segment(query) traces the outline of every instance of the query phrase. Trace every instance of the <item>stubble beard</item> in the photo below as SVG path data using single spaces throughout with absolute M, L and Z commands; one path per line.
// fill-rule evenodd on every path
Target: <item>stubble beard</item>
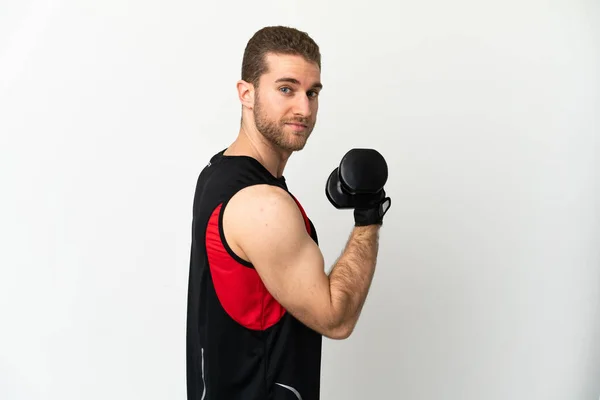
M 256 94 L 255 103 L 253 110 L 254 121 L 257 129 L 265 139 L 275 146 L 285 151 L 299 151 L 304 148 L 309 136 L 312 132 L 313 128 L 308 120 L 304 118 L 296 118 L 280 121 L 270 120 L 262 108 L 258 94 Z M 307 125 L 307 131 L 300 133 L 294 133 L 288 134 L 284 131 L 286 123 L 295 122 Z

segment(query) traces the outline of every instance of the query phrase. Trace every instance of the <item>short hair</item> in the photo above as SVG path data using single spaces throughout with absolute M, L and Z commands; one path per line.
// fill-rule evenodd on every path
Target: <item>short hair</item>
M 315 62 L 321 69 L 321 56 L 319 47 L 311 37 L 307 33 L 294 28 L 283 26 L 267 26 L 257 31 L 250 39 L 247 44 L 243 55 L 241 76 L 242 80 L 250 83 L 257 87 L 260 78 L 264 73 L 268 72 L 268 67 L 266 63 L 265 57 L 268 53 L 292 55 L 300 55 L 310 62 Z

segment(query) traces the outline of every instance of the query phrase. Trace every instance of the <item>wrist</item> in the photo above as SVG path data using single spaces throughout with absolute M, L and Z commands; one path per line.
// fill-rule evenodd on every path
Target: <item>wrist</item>
M 376 234 L 380 231 L 381 225 L 379 224 L 370 224 L 372 225 L 356 226 L 355 225 L 354 230 L 357 234 L 362 235 L 371 235 Z
M 384 216 L 389 208 L 392 200 L 388 197 L 384 197 L 380 202 L 375 204 L 371 204 L 368 208 L 354 208 L 354 214 L 355 226 L 359 226 L 382 225 Z

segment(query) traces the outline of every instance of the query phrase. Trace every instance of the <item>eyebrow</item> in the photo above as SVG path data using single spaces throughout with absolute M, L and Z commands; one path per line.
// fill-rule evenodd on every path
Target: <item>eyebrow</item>
M 285 82 L 291 83 L 293 84 L 300 85 L 300 82 L 296 79 L 295 78 L 283 77 L 284 78 L 280 78 L 275 81 L 276 83 Z M 312 88 L 317 88 L 322 89 L 323 87 L 322 83 L 318 82 L 314 84 L 313 83 Z

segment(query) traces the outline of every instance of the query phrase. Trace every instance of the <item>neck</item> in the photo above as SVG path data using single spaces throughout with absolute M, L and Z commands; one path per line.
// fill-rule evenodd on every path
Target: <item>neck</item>
M 281 177 L 291 153 L 291 152 L 282 150 L 264 138 L 264 136 L 258 131 L 254 125 L 242 122 L 237 138 L 227 149 L 224 154 L 230 156 L 242 155 L 252 157 L 258 160 L 271 174 L 277 178 Z

